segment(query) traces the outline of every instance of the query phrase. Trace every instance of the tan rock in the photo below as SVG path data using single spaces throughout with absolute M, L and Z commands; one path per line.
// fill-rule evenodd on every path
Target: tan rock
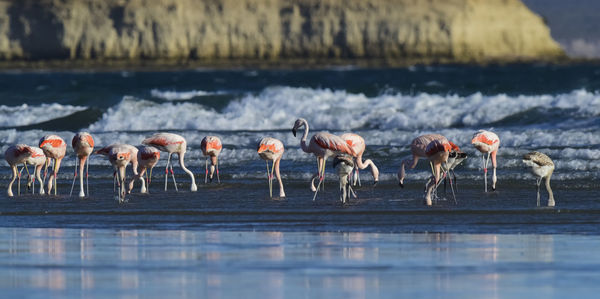
M 30 0 L 13 1 L 0 0 L 0 58 L 5 60 L 22 59 L 33 60 L 48 59 L 262 59 L 270 61 L 293 58 L 346 58 L 425 59 L 463 62 L 508 61 L 523 59 L 536 59 L 551 60 L 565 54 L 550 36 L 548 27 L 519 0 L 131 0 Z

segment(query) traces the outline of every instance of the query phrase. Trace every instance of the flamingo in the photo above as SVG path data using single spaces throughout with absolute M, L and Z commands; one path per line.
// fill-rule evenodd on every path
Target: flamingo
M 165 170 L 165 191 L 167 191 L 168 170 L 170 169 L 176 191 L 178 191 L 171 161 L 171 156 L 175 153 L 178 155 L 180 167 L 191 177 L 191 185 L 190 190 L 193 192 L 197 191 L 194 175 L 191 171 L 187 169 L 184 163 L 184 158 L 187 148 L 187 143 L 184 137 L 171 133 L 156 133 L 151 136 L 143 140 L 142 144 L 155 147 L 161 151 L 168 153 L 168 158 Z
M 412 159 L 406 159 L 401 162 L 400 168 L 398 172 L 399 185 L 402 189 L 404 186 L 403 182 L 405 177 L 405 167 L 407 166 L 411 169 L 415 168 L 420 158 L 427 158 L 426 149 L 429 144 L 434 140 L 444 140 L 448 142 L 446 138 L 439 134 L 426 134 L 416 137 L 411 143 L 411 147 Z M 432 166 L 432 173 L 433 171 L 433 164 Z
M 488 131 L 480 130 L 474 134 L 471 142 L 476 149 L 482 153 L 482 157 L 484 176 L 484 180 L 485 192 L 487 192 L 487 170 L 489 162 L 490 156 L 491 156 L 493 168 L 492 185 L 492 191 L 496 191 L 496 183 L 497 179 L 496 174 L 497 161 L 496 160 L 497 152 L 499 147 L 500 141 L 498 137 L 495 133 Z M 486 152 L 488 154 L 487 161 L 485 157 Z
M 348 145 L 352 148 L 355 153 L 354 157 L 356 162 L 355 165 L 355 179 L 353 180 L 353 184 L 356 185 L 358 180 L 358 184 L 360 185 L 359 169 L 365 169 L 370 166 L 374 181 L 375 186 L 378 182 L 379 171 L 377 167 L 372 161 L 373 160 L 368 159 L 363 162 L 362 157 L 365 150 L 365 143 L 364 139 L 360 136 L 356 134 L 352 133 L 343 133 L 340 137 L 345 140 Z
M 448 160 L 449 153 L 451 149 L 451 145 L 450 144 L 445 137 L 441 136 L 442 138 L 435 139 L 430 142 L 425 149 L 425 153 L 427 157 L 432 165 L 433 171 L 433 176 L 429 180 L 426 185 L 425 204 L 429 206 L 432 204 L 431 195 L 433 190 L 438 184 L 441 172 L 442 165 L 446 164 Z
M 130 182 L 129 184 L 128 193 L 130 193 L 133 188 L 133 182 L 137 179 L 142 178 L 142 182 L 144 181 L 142 177 L 146 173 L 147 189 L 144 183 L 142 183 L 141 193 L 148 193 L 150 183 L 152 174 L 152 169 L 157 163 L 160 157 L 160 152 L 157 148 L 150 146 L 138 146 L 137 160 L 138 160 L 138 172 Z
M 126 161 L 132 165 L 134 177 L 137 177 L 138 173 L 137 171 L 138 167 L 138 158 L 137 160 L 138 153 L 138 149 L 132 145 L 126 144 L 115 143 L 104 147 L 96 151 L 95 154 L 100 154 L 108 157 L 111 162 L 111 152 L 115 149 L 121 152 L 125 152 L 125 151 L 129 152 L 129 157 Z M 117 173 L 119 169 L 113 165 L 114 171 L 115 169 L 114 176 L 117 180 Z M 140 177 L 138 177 L 141 182 L 143 189 L 144 187 L 144 180 Z M 124 181 L 125 177 L 120 178 Z M 131 182 L 134 182 L 133 178 Z
M 450 152 L 449 157 L 444 170 L 448 174 L 444 178 L 444 190 L 446 190 L 446 177 L 448 177 L 450 181 L 450 185 L 453 192 L 456 187 L 456 177 L 454 169 L 459 165 L 467 158 L 467 154 L 463 152 L 457 145 L 452 142 L 449 142 L 452 148 Z M 452 174 L 452 178 L 448 175 L 451 173 Z M 452 184 L 454 181 L 454 190 Z
M 47 190 L 48 190 L 48 194 L 51 194 L 52 188 L 54 183 L 54 195 L 57 195 L 57 175 L 60 168 L 61 161 L 65 157 L 67 144 L 62 138 L 56 135 L 46 135 L 40 139 L 39 146 L 43 151 L 46 157 L 46 162 L 45 169 L 44 173 L 46 174 L 48 165 L 50 159 L 53 159 L 53 172 L 49 178 Z
M 84 166 L 86 166 L 86 190 L 89 196 L 89 180 L 88 171 L 89 165 L 88 158 L 93 151 L 94 147 L 94 141 L 92 137 L 89 133 L 85 132 L 79 132 L 73 137 L 72 142 L 72 146 L 78 159 L 76 161 L 75 169 L 75 173 L 71 190 L 72 195 L 73 188 L 77 174 L 77 165 L 79 162 L 79 166 L 80 188 L 79 197 L 85 197 L 83 182 L 83 174 Z
M 9 197 L 13 197 L 12 186 L 14 182 L 18 176 L 18 195 L 20 195 L 20 175 L 17 170 L 17 165 L 26 163 L 27 159 L 31 157 L 34 153 L 31 147 L 24 144 L 18 144 L 9 147 L 5 152 L 5 158 L 12 170 L 12 175 L 11 180 L 8 185 L 7 194 Z
M 553 162 L 551 158 L 544 154 L 536 151 L 534 151 L 527 154 L 523 156 L 523 163 L 531 168 L 531 172 L 536 176 L 537 182 L 537 206 L 540 206 L 540 188 L 541 180 L 545 178 L 545 183 L 546 189 L 549 195 L 548 206 L 552 207 L 555 206 L 555 202 L 552 190 L 550 186 L 550 179 L 553 173 L 555 167 Z
M 272 197 L 272 186 L 273 170 L 278 181 L 280 189 L 280 194 L 279 192 L 281 198 L 285 197 L 284 189 L 280 174 L 280 163 L 282 156 L 284 152 L 284 147 L 283 143 L 279 140 L 274 138 L 266 137 L 261 139 L 258 145 L 257 152 L 260 157 L 261 158 L 266 161 L 267 172 L 268 180 L 269 185 L 270 197 Z M 269 161 L 273 161 L 270 173 L 269 171 Z
M 119 189 L 118 201 L 121 203 L 125 201 L 125 184 L 126 166 L 131 163 L 133 159 L 137 160 L 137 148 L 130 145 L 122 144 L 113 144 L 96 151 L 96 154 L 101 154 L 107 156 L 109 161 L 113 167 L 115 171 L 116 177 L 118 183 Z M 132 152 L 132 148 L 136 150 Z
M 40 185 L 40 189 L 39 194 L 45 194 L 43 182 L 41 176 L 41 171 L 46 161 L 46 157 L 42 149 L 38 147 L 29 147 L 33 150 L 33 154 L 26 160 L 26 164 L 33 165 L 35 168 L 34 173 L 28 181 L 27 187 L 32 187 L 32 193 L 35 193 L 35 180 L 37 179 Z
M 216 136 L 207 136 L 202 139 L 201 145 L 201 149 L 203 154 L 206 158 L 205 169 L 205 183 L 207 183 L 207 175 L 212 183 L 214 173 L 216 167 L 216 173 L 219 184 L 220 182 L 218 166 L 218 157 L 221 152 L 222 148 L 222 144 L 220 139 Z M 208 160 L 209 156 L 211 161 L 210 172 L 209 176 L 208 169 Z
M 309 126 L 307 120 L 300 118 L 296 120 L 292 130 L 293 135 L 296 136 L 297 129 L 304 127 L 304 132 L 300 144 L 303 151 L 307 153 L 312 153 L 317 157 L 318 169 L 318 173 L 314 175 L 311 181 L 311 188 L 315 193 L 313 199 L 314 202 L 319 188 L 323 181 L 325 172 L 325 163 L 328 158 L 335 155 L 346 154 L 353 156 L 356 156 L 354 151 L 341 137 L 325 132 L 321 132 L 314 134 L 307 146 L 306 141 L 309 131 Z M 312 183 L 317 175 L 319 178 L 319 183 L 316 189 Z
M 333 166 L 337 171 L 339 177 L 340 191 L 340 200 L 345 204 L 353 194 L 355 198 L 356 196 L 349 182 L 349 177 L 352 172 L 355 168 L 354 160 L 350 156 L 344 155 L 339 155 L 334 157 Z

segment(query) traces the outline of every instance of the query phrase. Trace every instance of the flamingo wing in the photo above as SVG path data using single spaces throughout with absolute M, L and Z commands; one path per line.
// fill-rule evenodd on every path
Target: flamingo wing
M 316 143 L 321 147 L 329 150 L 348 154 L 354 156 L 355 152 L 346 142 L 346 141 L 339 137 L 335 135 L 329 133 L 325 133 L 321 132 L 314 135 L 313 138 Z

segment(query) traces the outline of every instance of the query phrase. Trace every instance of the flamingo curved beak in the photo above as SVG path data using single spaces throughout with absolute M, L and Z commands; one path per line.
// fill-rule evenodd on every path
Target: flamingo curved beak
M 402 182 L 399 182 L 399 184 L 400 188 L 404 188 L 404 186 Z
M 296 128 L 294 128 L 293 127 L 292 132 L 295 138 L 296 136 Z
M 373 186 L 374 188 L 378 183 L 378 181 L 374 181 Z

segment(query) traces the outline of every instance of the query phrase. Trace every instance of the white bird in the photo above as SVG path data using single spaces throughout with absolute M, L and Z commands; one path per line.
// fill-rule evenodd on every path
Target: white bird
M 540 188 L 541 180 L 545 178 L 545 183 L 546 189 L 549 195 L 548 206 L 555 206 L 555 202 L 552 190 L 550 186 L 550 179 L 552 175 L 555 168 L 553 161 L 546 155 L 536 151 L 525 154 L 523 158 L 523 163 L 531 168 L 531 172 L 537 177 L 537 206 L 540 206 Z
M 337 171 L 339 177 L 340 193 L 340 199 L 343 204 L 347 203 L 352 194 L 354 197 L 356 197 L 349 181 L 350 175 L 354 169 L 355 165 L 352 157 L 345 155 L 339 155 L 334 157 L 333 166 Z

